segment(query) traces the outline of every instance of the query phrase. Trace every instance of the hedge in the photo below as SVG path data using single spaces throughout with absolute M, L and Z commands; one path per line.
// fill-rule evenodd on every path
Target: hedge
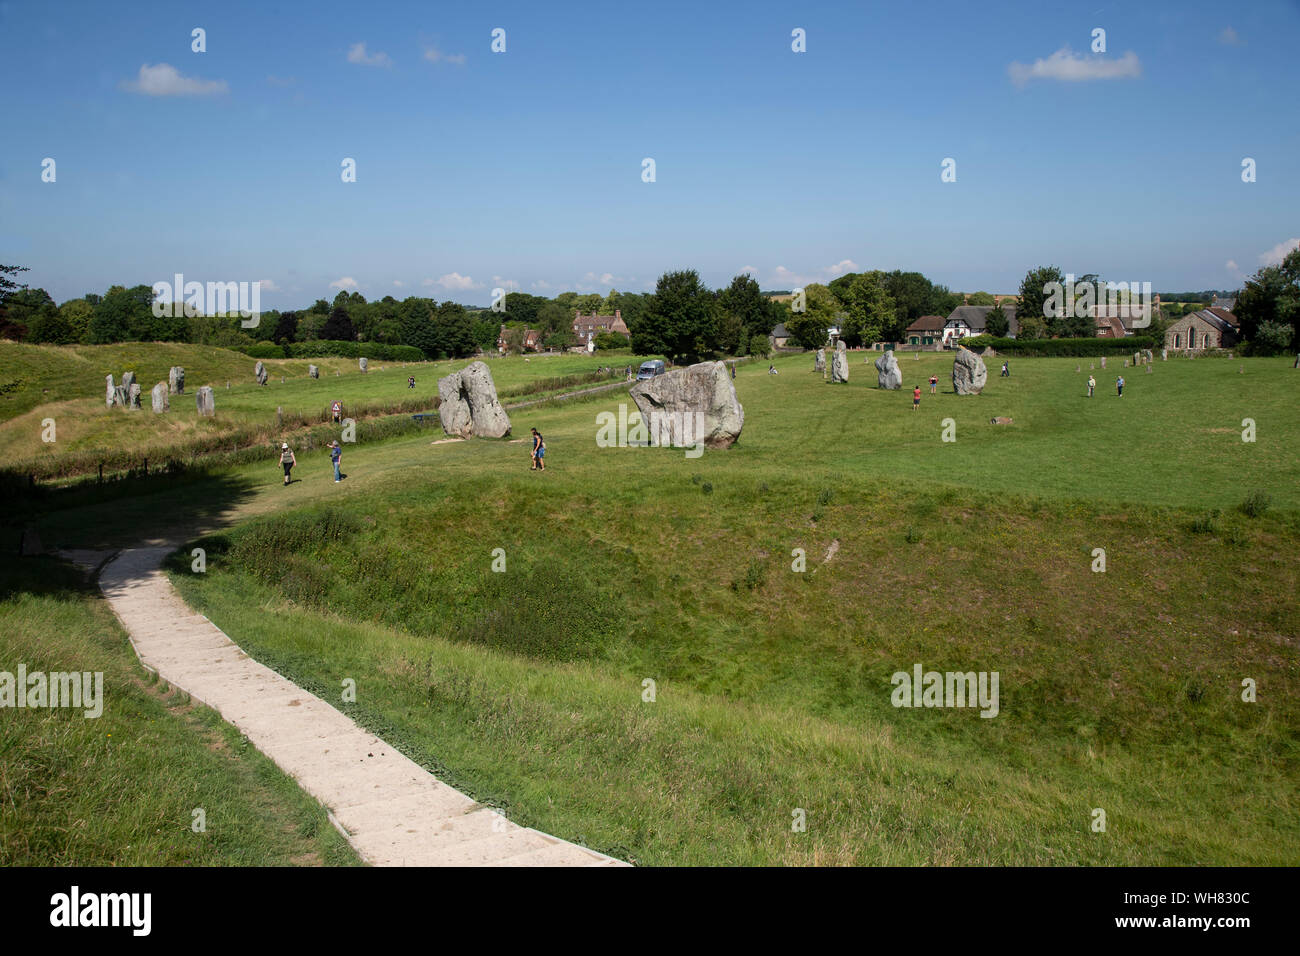
M 1022 340 L 1007 338 L 997 338 L 986 335 L 963 339 L 962 344 L 969 349 L 980 350 L 991 346 L 997 353 L 1035 357 L 1081 357 L 1120 354 L 1131 354 L 1138 351 L 1160 347 L 1151 336 L 1135 336 L 1120 338 L 1096 337 Z
M 314 340 L 300 343 L 291 343 L 281 346 L 266 342 L 240 347 L 240 351 L 254 358 L 295 359 L 330 357 L 357 358 L 364 357 L 374 360 L 408 362 L 421 362 L 426 360 L 425 354 L 419 349 L 411 346 L 369 342 L 364 343 L 332 340 Z

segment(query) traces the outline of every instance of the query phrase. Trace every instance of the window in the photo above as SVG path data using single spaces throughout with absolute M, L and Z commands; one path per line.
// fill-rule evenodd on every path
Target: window
M 1175 332 L 1174 339 L 1174 348 L 1181 348 L 1181 335 Z

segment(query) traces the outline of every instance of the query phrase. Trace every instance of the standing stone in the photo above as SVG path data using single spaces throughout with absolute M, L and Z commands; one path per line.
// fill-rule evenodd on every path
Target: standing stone
M 826 370 L 826 356 L 824 348 L 821 348 L 816 351 L 814 371 L 824 373 Z
M 185 371 L 183 367 L 177 366 L 169 369 L 168 390 L 170 394 L 184 394 L 184 387 Z
M 319 379 L 319 368 L 315 365 L 309 365 L 309 377 L 313 379 Z
M 142 391 L 141 386 L 137 383 L 133 382 L 130 386 L 128 393 L 128 402 L 127 407 L 131 410 L 137 410 L 141 408 L 141 397 Z
M 490 369 L 484 362 L 476 361 L 460 371 L 440 379 L 438 385 L 440 402 L 439 414 L 445 433 L 463 436 L 503 437 L 511 432 L 511 426 L 508 416 L 498 400 Z
M 839 340 L 832 360 L 831 373 L 831 382 L 838 382 L 847 383 L 849 378 L 849 370 L 846 347 L 844 342 Z
M 106 406 L 111 409 L 116 401 L 116 391 L 113 374 L 106 375 Z
M 896 390 L 901 387 L 902 378 L 900 369 L 893 351 L 887 351 L 874 363 L 878 373 L 878 388 Z
M 368 363 L 366 357 L 359 358 L 359 368 L 361 373 L 366 373 L 368 370 Z
M 1102 356 L 1100 359 L 1100 364 L 1102 370 L 1106 369 L 1106 357 Z
M 1168 355 L 1168 348 L 1162 348 L 1161 353 L 1162 361 L 1167 361 Z
M 166 412 L 169 408 L 169 383 L 158 382 L 151 391 L 152 411 L 156 414 L 160 414 Z
M 1141 355 L 1138 351 L 1133 354 L 1132 367 L 1137 367 L 1141 362 Z
M 215 398 L 213 390 L 210 386 L 204 386 L 199 388 L 196 394 L 196 405 L 198 413 L 201 417 L 213 417 L 215 413 Z
M 123 376 L 121 383 L 121 386 L 129 393 L 131 386 L 135 383 L 136 379 L 134 372 L 126 372 Z
M 954 359 L 952 378 L 955 392 L 959 395 L 979 394 L 987 381 L 987 370 L 981 357 L 965 347 L 960 347 Z
M 1152 365 L 1148 363 L 1146 366 L 1146 371 L 1147 373 L 1151 373 L 1153 369 Z
M 129 394 L 126 386 L 121 384 L 115 388 L 115 404 L 119 407 L 127 408 L 129 401 Z
M 255 375 L 258 384 L 262 386 L 266 385 L 268 377 L 268 374 L 262 361 L 257 361 L 255 368 Z
M 1151 363 L 1154 359 L 1154 355 L 1152 349 L 1145 349 L 1144 352 L 1144 358 L 1147 363 Z
M 708 448 L 728 448 L 738 439 L 744 424 L 743 408 L 738 401 L 734 385 L 723 362 L 703 362 L 636 383 L 629 391 L 647 428 L 652 446 L 692 447 L 701 443 Z

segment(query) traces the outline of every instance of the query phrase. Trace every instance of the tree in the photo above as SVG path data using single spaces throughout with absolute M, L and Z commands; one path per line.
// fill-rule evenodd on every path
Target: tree
M 93 306 L 84 298 L 71 299 L 62 304 L 59 309 L 73 336 L 73 341 L 78 342 L 84 341 L 88 333 L 90 321 L 93 315 Z
M 829 285 L 844 307 L 848 317 L 841 325 L 841 336 L 849 346 L 863 345 L 868 346 L 883 339 L 887 329 L 892 331 L 897 322 L 897 308 L 894 300 L 884 289 L 885 274 L 878 270 L 841 277 Z
M 112 286 L 95 306 L 87 334 L 88 341 L 93 344 L 104 344 L 127 341 L 143 341 L 152 337 L 154 318 L 152 314 L 152 303 L 153 293 L 151 287 L 140 285 L 128 290 L 121 286 Z M 188 324 L 181 309 L 180 317 L 168 321 L 180 323 L 184 330 L 184 335 L 188 336 Z
M 969 295 L 966 300 L 966 304 L 974 306 L 992 306 L 996 304 L 995 298 L 992 294 L 982 291 L 978 291 Z
M 986 317 L 986 326 L 985 330 L 987 334 L 998 338 L 1005 337 L 1009 331 L 1009 321 L 1001 306 L 996 304 Z
M 701 282 L 696 270 L 681 270 L 660 275 L 648 310 L 631 331 L 633 349 L 638 354 L 662 353 L 675 360 L 684 357 L 694 357 L 713 348 L 717 335 L 715 311 L 712 306 L 713 295 Z
M 718 298 L 723 311 L 734 320 L 732 324 L 739 323 L 751 337 L 756 334 L 768 335 L 775 324 L 770 300 L 762 294 L 758 283 L 748 274 L 741 274 L 734 277 L 729 286 L 720 292 Z
M 1291 328 L 1292 334 L 1288 348 L 1300 348 L 1300 247 L 1288 253 L 1280 265 L 1264 267 L 1248 280 L 1238 296 L 1234 311 L 1240 323 L 1243 337 L 1252 343 L 1256 343 L 1265 323 L 1279 324 Z
M 341 306 L 334 308 L 326 322 L 321 326 L 320 333 L 321 339 L 329 341 L 356 341 L 356 332 L 347 310 Z
M 1265 321 L 1259 325 L 1252 341 L 1252 349 L 1255 353 L 1263 355 L 1275 355 L 1289 350 L 1294 334 L 1294 329 L 1290 326 L 1281 322 Z
M 299 318 L 296 312 L 289 311 L 280 314 L 276 323 L 271 340 L 277 344 L 295 343 Z
M 1064 277 L 1060 269 L 1054 266 L 1045 266 L 1030 270 L 1022 281 L 1019 290 L 1019 305 L 1017 316 L 1022 338 L 1043 338 L 1052 327 L 1052 323 L 1045 314 L 1045 305 L 1050 293 L 1044 289 L 1051 282 L 1064 283 Z M 1027 328 L 1035 333 L 1030 334 Z

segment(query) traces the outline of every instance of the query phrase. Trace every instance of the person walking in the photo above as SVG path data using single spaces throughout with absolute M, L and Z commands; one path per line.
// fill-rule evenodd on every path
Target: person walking
M 735 363 L 731 363 L 730 368 L 730 378 L 734 381 L 736 377 L 736 368 Z
M 1088 397 L 1093 397 L 1096 385 L 1095 378 L 1090 374 L 1087 384 L 1088 390 Z
M 915 386 L 913 396 L 913 410 L 916 411 L 919 407 L 921 399 L 921 389 L 919 384 Z
M 414 376 L 408 376 L 408 389 L 415 389 L 416 385 Z
M 544 438 L 535 427 L 531 429 L 532 439 L 532 468 L 529 470 L 536 470 L 545 471 L 544 459 L 545 449 Z
M 1122 397 L 1125 383 L 1123 377 L 1119 376 L 1117 379 L 1117 393 L 1118 397 Z
M 341 448 L 337 440 L 331 443 L 331 452 L 330 456 L 334 474 L 334 480 L 336 484 L 341 481 Z
M 1008 364 L 1005 360 L 1002 364 L 1001 377 L 1009 377 L 1009 369 Z
M 283 468 L 284 480 L 284 485 L 287 486 L 291 481 L 291 471 L 296 462 L 294 454 L 287 443 L 282 443 L 282 447 L 280 459 Z

